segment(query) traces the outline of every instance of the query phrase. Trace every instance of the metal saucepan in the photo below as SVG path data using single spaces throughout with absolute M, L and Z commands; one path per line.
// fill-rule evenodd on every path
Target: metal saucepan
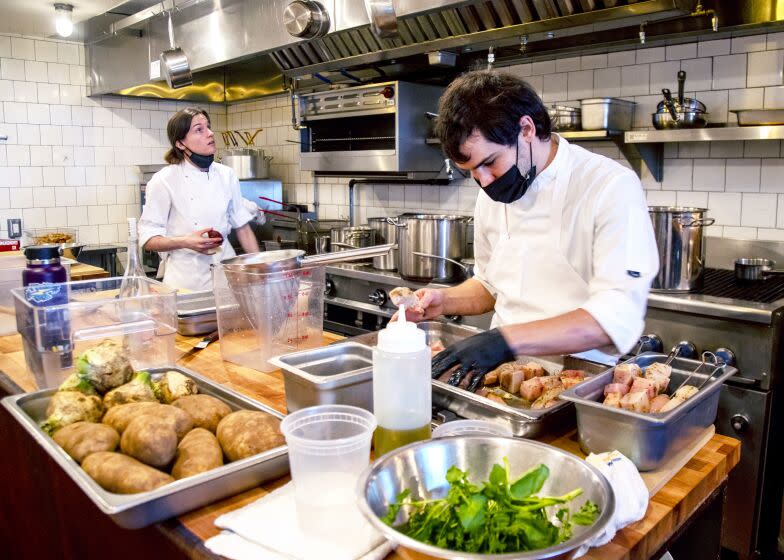
M 707 112 L 705 104 L 696 99 L 684 97 L 684 92 L 686 75 L 685 71 L 679 71 L 677 76 L 678 80 L 678 95 L 676 99 L 672 99 L 669 89 L 663 89 L 662 92 L 665 99 L 657 104 L 657 112 L 660 113 L 667 111 L 667 104 L 674 106 L 675 110 L 686 112 L 688 111 Z
M 191 85 L 193 84 L 192 74 L 187 57 L 181 48 L 177 47 L 174 40 L 173 24 L 171 10 L 168 13 L 168 33 L 170 44 L 170 49 L 163 52 L 160 56 L 161 71 L 169 87 L 175 89 Z
M 706 117 L 708 113 L 696 111 L 685 111 L 677 110 L 675 119 L 666 109 L 662 112 L 652 113 L 652 124 L 657 129 L 679 129 L 702 128 L 708 125 Z
M 669 112 L 673 119 L 677 119 L 676 109 L 672 99 L 671 93 L 668 88 L 663 88 L 662 93 L 665 99 L 663 105 Z M 662 102 L 660 102 L 656 112 L 662 113 Z
M 734 261 L 734 268 L 736 279 L 743 281 L 755 281 L 762 280 L 771 275 L 784 274 L 784 270 L 774 268 L 776 263 L 773 260 L 764 258 L 739 258 Z

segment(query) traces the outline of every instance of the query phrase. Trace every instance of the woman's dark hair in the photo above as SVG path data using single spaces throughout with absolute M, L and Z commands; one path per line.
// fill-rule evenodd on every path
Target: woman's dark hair
M 446 156 L 458 163 L 464 163 L 469 159 L 460 152 L 460 147 L 476 129 L 489 141 L 506 146 L 514 145 L 520 131 L 519 119 L 527 114 L 533 121 L 538 139 L 549 140 L 551 133 L 551 122 L 546 108 L 534 89 L 524 81 L 511 75 L 491 70 L 469 72 L 458 77 L 449 85 L 439 102 L 436 130 Z
M 199 115 L 203 115 L 207 119 L 208 127 L 210 124 L 210 119 L 208 114 L 205 110 L 193 107 L 187 107 L 174 114 L 169 120 L 167 126 L 167 133 L 171 146 L 164 156 L 165 161 L 170 164 L 179 164 L 184 160 L 186 155 L 183 150 L 175 146 L 177 142 L 185 138 L 190 129 L 193 118 Z

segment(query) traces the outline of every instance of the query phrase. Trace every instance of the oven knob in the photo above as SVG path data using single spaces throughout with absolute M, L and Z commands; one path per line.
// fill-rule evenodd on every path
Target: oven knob
M 393 98 L 395 93 L 393 88 L 391 86 L 387 86 L 383 88 L 382 92 L 381 92 L 384 98 L 389 99 Z
M 307 39 L 324 36 L 328 33 L 330 26 L 330 18 L 328 12 L 319 2 L 312 0 L 294 0 L 284 8 L 283 18 L 283 22 L 286 29 L 291 36 Z
M 676 356 L 681 358 L 692 359 L 696 359 L 698 355 L 697 349 L 694 343 L 686 340 L 680 342 L 675 346 L 676 352 Z
M 334 295 L 336 290 L 335 287 L 334 283 L 331 279 L 327 278 L 325 282 L 324 293 L 325 296 L 329 296 Z
M 379 306 L 379 307 L 383 306 L 386 302 L 388 298 L 386 292 L 381 289 L 376 289 L 373 293 L 368 296 L 369 301 Z
M 742 414 L 737 414 L 732 416 L 730 420 L 732 428 L 738 433 L 745 432 L 748 428 L 750 423 L 748 417 Z
M 735 367 L 736 363 L 736 357 L 735 353 L 731 350 L 727 348 L 719 348 L 713 352 L 720 361 L 731 367 Z
M 663 343 L 660 337 L 655 334 L 647 334 L 640 337 L 638 341 L 638 348 L 635 353 L 636 354 L 647 352 L 652 352 L 661 353 L 663 349 Z

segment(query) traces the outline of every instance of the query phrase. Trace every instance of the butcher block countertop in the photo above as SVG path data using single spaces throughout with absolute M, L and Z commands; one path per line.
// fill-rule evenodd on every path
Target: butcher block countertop
M 584 558 L 601 560 L 646 559 L 660 553 L 675 534 L 723 488 L 729 473 L 740 459 L 740 441 L 713 433 L 711 427 L 694 445 L 694 449 L 684 451 L 680 456 L 657 472 L 646 474 L 646 484 L 654 492 L 645 518 L 621 530 L 612 541 L 603 547 L 591 549 Z M 250 503 L 285 483 L 286 477 L 194 511 L 151 528 L 131 532 L 116 528 L 118 534 L 151 540 L 164 538 L 170 551 L 174 550 L 183 558 L 217 558 L 203 546 L 203 541 L 219 533 L 213 522 L 220 515 Z M 283 380 L 280 371 L 264 373 L 222 361 L 218 341 L 203 350 L 186 354 L 201 338 L 177 336 L 177 348 L 182 354 L 178 364 L 203 374 L 214 380 L 285 413 L 285 397 Z M 25 368 L 20 335 L 0 337 L 0 384 L 8 393 L 35 390 L 35 382 Z M 545 441 L 582 456 L 574 431 L 553 437 Z M 408 550 L 398 549 L 387 560 L 419 560 L 427 557 Z M 324 344 L 330 344 L 341 337 L 324 333 Z M 113 525 L 110 520 L 104 527 L 110 532 Z

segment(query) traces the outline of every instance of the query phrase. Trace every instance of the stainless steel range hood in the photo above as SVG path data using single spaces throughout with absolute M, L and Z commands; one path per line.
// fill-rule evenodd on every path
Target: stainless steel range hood
M 283 76 L 299 79 L 302 86 L 318 83 L 314 74 L 331 74 L 339 81 L 349 81 L 348 74 L 385 77 L 410 71 L 412 63 L 428 69 L 426 52 L 445 51 L 459 56 L 453 73 L 467 67 L 477 52 L 493 46 L 499 61 L 544 52 L 622 44 L 628 45 L 638 41 L 639 26 L 644 23 L 652 38 L 660 24 L 661 34 L 691 34 L 708 31 L 713 13 L 707 0 L 702 14 L 690 18 L 697 0 L 395 0 L 399 36 L 379 39 L 371 31 L 364 0 L 320 0 L 332 19 L 328 35 L 306 41 L 288 35 L 283 22 L 284 9 L 293 0 L 163 0 L 132 0 L 89 22 L 87 51 L 91 92 L 222 102 L 231 102 L 280 92 L 283 88 Z M 150 65 L 168 45 L 166 22 L 160 11 L 175 4 L 175 34 L 194 71 L 194 86 L 171 91 L 161 81 L 150 81 Z M 719 15 L 721 26 L 775 20 L 774 0 L 743 0 Z

